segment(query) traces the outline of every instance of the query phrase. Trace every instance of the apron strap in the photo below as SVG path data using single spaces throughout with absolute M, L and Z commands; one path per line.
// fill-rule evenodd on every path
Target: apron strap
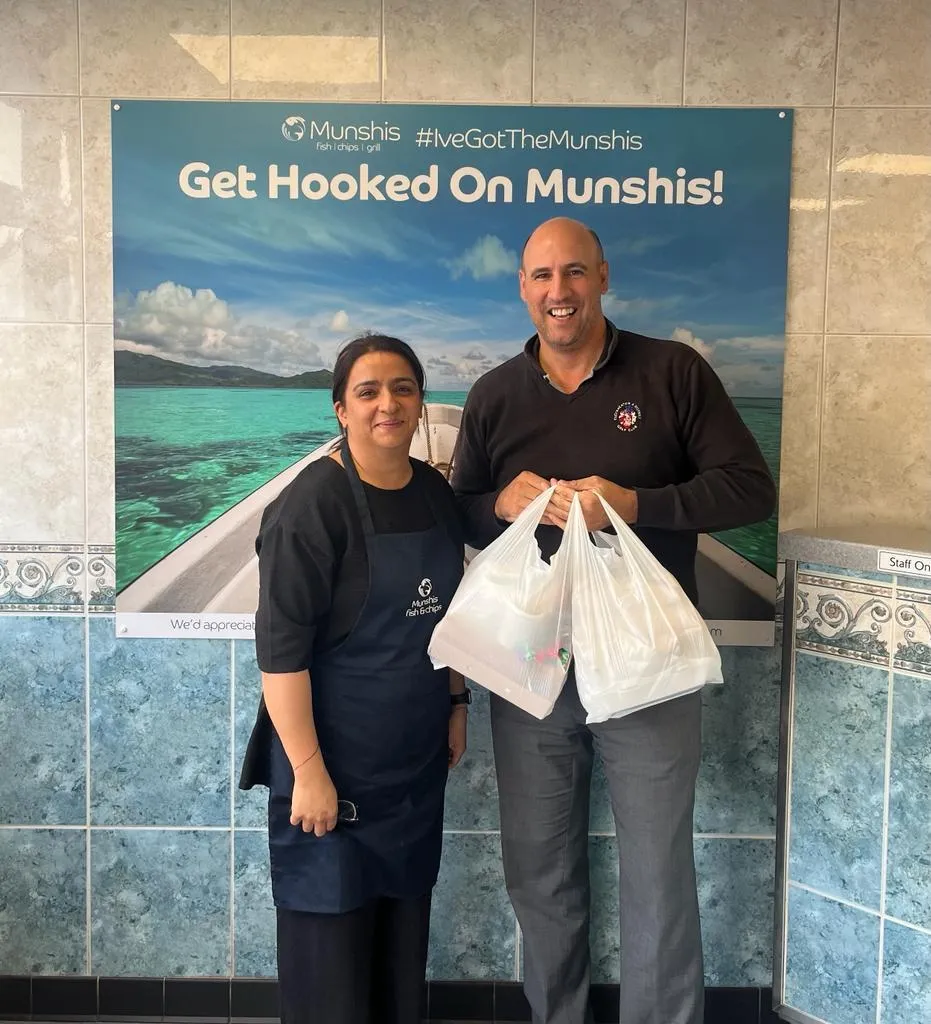
M 340 450 L 344 467 L 348 475 L 350 485 L 361 520 L 366 540 L 375 534 L 373 521 L 363 487 L 349 449 L 347 437 L 344 435 L 341 441 Z M 424 485 L 419 475 L 423 471 L 418 467 L 416 459 L 411 459 L 413 478 L 417 478 L 419 496 L 425 499 L 432 513 L 435 525 L 441 528 L 446 535 L 452 538 L 453 534 L 444 514 L 444 510 L 439 506 L 431 488 Z
M 358 473 L 350 452 L 347 436 L 344 434 L 341 441 L 340 451 L 344 468 L 347 473 L 352 492 L 363 527 L 363 531 L 367 542 L 370 537 L 374 536 L 375 531 L 371 514 Z

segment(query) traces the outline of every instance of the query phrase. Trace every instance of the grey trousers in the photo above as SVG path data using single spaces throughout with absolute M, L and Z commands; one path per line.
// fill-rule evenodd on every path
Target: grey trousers
M 620 1024 L 701 1024 L 703 1017 L 703 965 L 692 834 L 695 784 L 700 760 L 701 730 L 701 694 L 692 694 L 606 723 L 587 726 L 572 672 L 551 715 L 541 722 L 493 695 L 491 716 L 499 795 L 504 870 L 507 888 L 522 931 L 525 989 L 535 1024 L 591 1024 L 589 924 L 590 902 L 588 847 L 590 784 L 595 747 L 603 759 L 618 836 L 620 925 Z

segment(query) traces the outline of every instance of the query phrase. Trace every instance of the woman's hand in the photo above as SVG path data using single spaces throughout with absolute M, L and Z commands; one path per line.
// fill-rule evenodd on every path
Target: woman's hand
M 467 742 L 467 715 L 465 705 L 453 709 L 450 716 L 448 733 L 449 755 L 449 767 L 455 767 L 460 762 L 466 750 Z
M 337 793 L 323 762 L 321 757 L 317 757 L 297 768 L 295 775 L 292 796 L 290 821 L 293 826 L 301 826 L 305 833 L 313 832 L 319 838 L 335 828 L 337 821 Z

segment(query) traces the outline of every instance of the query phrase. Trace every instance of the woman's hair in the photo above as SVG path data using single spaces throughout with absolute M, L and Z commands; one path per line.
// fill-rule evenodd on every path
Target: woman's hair
M 393 353 L 405 359 L 410 366 L 422 398 L 425 388 L 425 374 L 422 364 L 412 349 L 406 342 L 391 336 L 371 333 L 359 336 L 346 344 L 340 351 L 336 359 L 333 372 L 332 401 L 345 404 L 346 391 L 349 375 L 356 361 L 365 354 L 380 352 Z

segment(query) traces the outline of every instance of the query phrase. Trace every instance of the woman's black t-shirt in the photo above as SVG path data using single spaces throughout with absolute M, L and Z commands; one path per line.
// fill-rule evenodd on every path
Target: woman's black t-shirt
M 256 651 L 260 671 L 279 673 L 312 669 L 314 651 L 334 647 L 349 634 L 364 605 L 368 588 L 368 566 L 363 528 L 345 469 L 333 459 L 325 456 L 309 464 L 264 512 L 256 547 L 259 558 L 260 589 L 256 621 Z M 362 483 L 376 533 L 422 532 L 436 525 L 430 502 L 442 513 L 442 524 L 461 549 L 463 541 L 457 504 L 448 483 L 436 469 L 412 458 L 413 476 L 405 488 L 386 490 Z

